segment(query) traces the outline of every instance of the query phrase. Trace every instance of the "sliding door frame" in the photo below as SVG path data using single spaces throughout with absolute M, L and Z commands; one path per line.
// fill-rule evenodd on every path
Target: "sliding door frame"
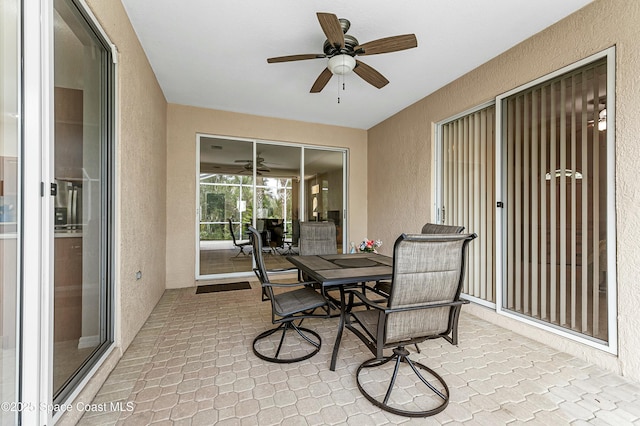
M 268 145 L 286 146 L 300 149 L 300 170 L 301 182 L 304 182 L 305 170 L 305 154 L 306 150 L 330 151 L 342 154 L 342 182 L 343 187 L 342 204 L 342 219 L 345 224 L 342 228 L 343 252 L 345 248 L 344 241 L 347 241 L 348 227 L 348 176 L 349 152 L 348 148 L 321 146 L 290 142 L 265 140 L 212 134 L 208 133 L 197 132 L 196 139 L 195 209 L 195 245 L 196 250 L 195 273 L 196 280 L 222 279 L 252 276 L 254 271 L 213 274 L 200 274 L 200 219 L 201 215 L 200 208 L 200 154 L 201 138 L 217 138 L 252 143 L 252 157 L 256 158 L 259 144 Z M 253 180 L 253 205 L 255 210 L 257 203 L 256 180 L 257 182 L 256 163 L 254 162 L 252 174 Z M 304 187 L 302 183 L 299 187 L 300 211 L 302 215 L 306 204 Z M 256 215 L 253 214 L 252 226 L 256 226 Z
M 444 201 L 443 193 L 444 187 L 443 175 L 444 169 L 443 163 L 444 161 L 444 150 L 443 127 L 447 124 L 495 105 L 496 100 L 491 100 L 441 121 L 435 123 L 435 142 L 433 152 L 435 161 L 434 174 L 435 189 L 433 218 L 435 217 L 435 223 L 444 224 L 446 217 L 446 206 L 443 205 Z M 495 310 L 496 303 L 464 293 L 463 292 L 462 297 L 473 302 Z M 469 229 L 469 233 L 477 231 Z
M 617 331 L 616 238 L 615 181 L 615 48 L 614 46 L 507 92 L 496 97 L 496 153 L 495 164 L 496 200 L 503 203 L 506 198 L 506 157 L 504 153 L 502 118 L 503 114 L 502 101 L 506 98 L 603 58 L 607 58 L 607 98 L 606 102 L 607 116 L 606 142 L 607 150 L 607 169 L 606 173 L 607 187 L 606 205 L 607 215 L 607 271 L 611 271 L 607 276 L 607 309 L 608 342 L 604 343 L 600 340 L 516 313 L 503 307 L 504 289 L 507 265 L 505 261 L 506 253 L 506 210 L 496 206 L 496 313 L 505 316 L 584 344 L 617 355 Z
M 443 211 L 443 125 L 491 106 L 495 104 L 495 206 L 495 221 L 494 225 L 495 245 L 494 261 L 495 269 L 495 303 L 464 294 L 463 297 L 477 304 L 494 309 L 496 313 L 609 353 L 617 354 L 618 350 L 617 322 L 616 247 L 615 174 L 615 46 L 614 46 L 500 95 L 492 100 L 436 123 L 434 129 L 434 141 L 432 153 L 434 159 L 433 176 L 434 187 L 433 214 L 436 223 L 444 223 L 446 211 Z M 573 70 L 589 64 L 603 58 L 607 58 L 607 127 L 606 131 L 607 167 L 606 175 L 607 185 L 606 205 L 607 217 L 606 227 L 607 239 L 607 283 L 607 316 L 608 338 L 607 342 L 523 315 L 503 307 L 504 289 L 506 274 L 506 211 L 502 206 L 506 198 L 506 159 L 504 155 L 502 120 L 503 113 L 502 100 L 527 89 L 553 79 Z

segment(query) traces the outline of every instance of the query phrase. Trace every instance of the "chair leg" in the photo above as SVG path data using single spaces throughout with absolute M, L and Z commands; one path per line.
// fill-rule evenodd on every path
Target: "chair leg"
M 449 390 L 445 381 L 436 372 L 420 363 L 411 361 L 409 357 L 409 351 L 403 347 L 399 347 L 393 350 L 393 355 L 380 359 L 374 358 L 364 362 L 358 367 L 356 374 L 357 386 L 366 399 L 383 410 L 399 415 L 410 417 L 426 417 L 434 415 L 442 411 L 447 407 L 449 400 Z M 434 399 L 441 401 L 432 408 L 425 410 L 406 410 L 393 406 L 389 404 L 399 370 L 402 364 L 409 365 L 415 375 L 417 375 L 421 383 L 427 386 L 428 389 L 435 394 Z M 385 394 L 376 398 L 365 390 L 360 380 L 360 374 L 363 369 L 379 367 L 395 359 L 394 370 Z M 426 379 L 419 370 L 427 371 L 439 385 L 439 389 Z
M 280 363 L 291 363 L 301 361 L 309 358 L 318 353 L 321 347 L 321 338 L 319 334 L 312 330 L 295 325 L 292 320 L 279 325 L 278 327 L 268 330 L 258 335 L 253 342 L 253 351 L 255 355 L 261 359 L 271 362 Z M 280 358 L 280 353 L 283 347 L 287 331 L 294 330 L 298 335 L 302 337 L 304 342 L 309 344 L 314 348 L 311 352 L 299 357 L 291 358 Z M 282 331 L 274 356 L 267 355 L 260 352 L 257 347 L 259 341 L 272 335 L 278 331 Z

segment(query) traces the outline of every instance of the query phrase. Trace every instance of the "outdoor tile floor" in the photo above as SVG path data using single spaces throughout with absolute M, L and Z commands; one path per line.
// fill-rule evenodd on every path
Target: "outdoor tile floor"
M 357 389 L 354 374 L 359 364 L 372 355 L 349 330 L 345 332 L 335 373 L 328 369 L 338 318 L 305 320 L 305 326 L 318 331 L 324 340 L 321 351 L 309 360 L 283 365 L 264 362 L 252 354 L 251 343 L 256 335 L 270 327 L 270 304 L 260 302 L 259 284 L 252 282 L 253 289 L 195 295 L 195 288 L 167 291 L 96 397 L 94 403 L 121 402 L 123 410 L 85 413 L 79 425 L 146 425 L 150 424 L 205 425 L 309 425 L 460 424 L 495 425 L 524 423 L 546 425 L 581 424 L 623 425 L 640 424 L 640 385 L 568 355 L 463 312 L 460 323 L 459 344 L 456 348 L 442 339 L 420 343 L 421 353 L 412 352 L 411 358 L 431 367 L 447 381 L 451 395 L 450 405 L 441 413 L 426 419 L 410 419 L 381 411 L 366 400 Z

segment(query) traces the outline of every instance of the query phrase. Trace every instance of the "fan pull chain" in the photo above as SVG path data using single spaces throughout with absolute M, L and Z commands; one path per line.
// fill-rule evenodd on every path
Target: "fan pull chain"
M 346 87 L 345 85 L 344 78 L 344 74 L 343 74 L 340 76 L 342 80 L 342 90 L 344 91 Z M 338 96 L 337 101 L 339 105 L 340 103 L 340 84 L 339 82 L 338 89 Z

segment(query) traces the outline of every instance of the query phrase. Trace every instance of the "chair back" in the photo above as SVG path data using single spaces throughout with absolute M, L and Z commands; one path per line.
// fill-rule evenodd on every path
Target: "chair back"
M 299 255 L 318 255 L 337 254 L 336 233 L 336 227 L 334 223 L 330 222 L 300 222 Z
M 248 228 L 250 239 L 252 244 L 254 261 L 255 259 L 256 268 L 254 268 L 254 272 L 258 278 L 261 284 L 269 283 L 269 280 L 267 272 L 262 253 L 262 237 L 260 233 L 253 226 L 249 226 Z
M 447 225 L 427 223 L 422 227 L 421 234 L 453 234 L 462 233 L 464 229 L 464 226 Z
M 457 234 L 435 235 L 419 234 L 407 235 L 403 234 L 396 241 L 394 247 L 393 280 L 388 305 L 390 309 L 406 308 L 421 305 L 447 303 L 459 300 L 464 278 L 467 244 L 475 238 L 477 234 Z M 459 307 L 445 306 L 445 307 L 408 310 L 390 313 L 387 318 L 385 334 L 385 344 L 447 333 L 451 329 L 454 310 Z

